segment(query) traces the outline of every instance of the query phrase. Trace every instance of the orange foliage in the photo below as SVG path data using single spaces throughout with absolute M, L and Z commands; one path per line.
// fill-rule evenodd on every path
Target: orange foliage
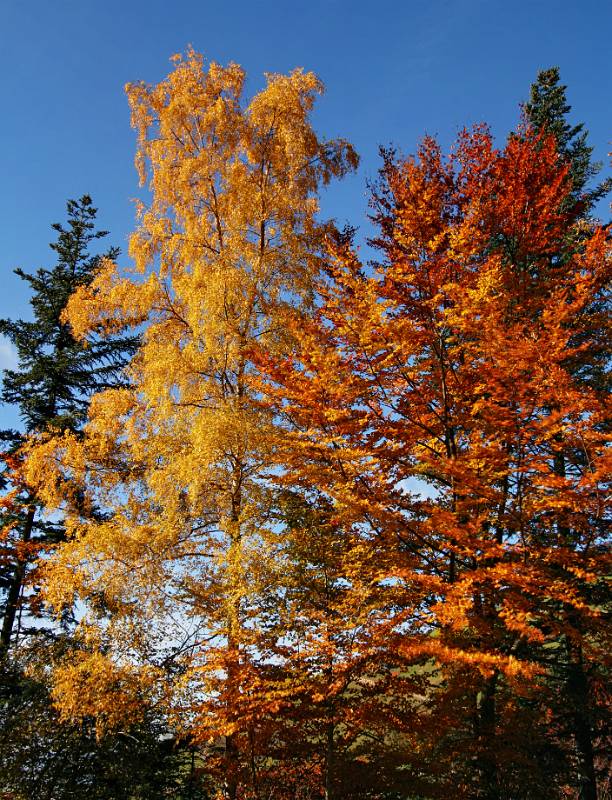
M 401 159 L 385 151 L 380 183 L 371 202 L 379 234 L 372 242 L 384 258 L 370 275 L 345 236 L 330 243 L 331 262 L 318 281 L 319 308 L 311 315 L 289 314 L 288 323 L 300 347 L 286 360 L 259 353 L 262 389 L 287 428 L 277 453 L 282 485 L 304 492 L 319 491 L 331 505 L 338 525 L 359 539 L 359 582 L 382 586 L 379 613 L 372 617 L 368 645 L 381 664 L 403 664 L 403 670 L 433 657 L 450 681 L 458 674 L 464 687 L 487 698 L 473 710 L 477 718 L 475 752 L 482 782 L 493 781 L 489 750 L 495 731 L 494 697 L 501 683 L 515 688 L 543 676 L 541 653 L 561 642 L 580 643 L 581 659 L 602 658 L 605 651 L 601 610 L 605 574 L 605 495 L 609 458 L 605 400 L 596 388 L 578 381 L 576 365 L 588 357 L 592 302 L 610 277 L 611 253 L 606 229 L 578 227 L 575 212 L 566 210 L 570 187 L 567 168 L 558 158 L 553 139 L 521 128 L 502 151 L 495 149 L 486 127 L 462 133 L 450 158 L 444 159 L 435 141 L 426 138 L 416 157 Z

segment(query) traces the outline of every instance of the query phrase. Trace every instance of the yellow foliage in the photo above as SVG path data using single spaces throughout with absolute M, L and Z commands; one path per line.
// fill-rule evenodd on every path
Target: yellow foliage
M 357 166 L 357 157 L 347 142 L 319 140 L 308 117 L 323 86 L 313 73 L 297 70 L 287 76 L 267 75 L 267 86 L 248 103 L 243 102 L 244 71 L 237 65 L 205 67 L 201 56 L 191 51 L 175 58 L 172 73 L 158 85 L 130 84 L 126 89 L 138 140 L 136 163 L 141 182 L 151 190 L 151 203 L 138 206 L 138 225 L 130 240 L 131 270 L 107 261 L 95 282 L 74 295 L 64 316 L 79 337 L 140 326 L 143 341 L 129 369 L 131 388 L 106 391 L 93 398 L 83 438 L 67 437 L 61 442 L 37 443 L 29 462 L 30 477 L 49 506 L 68 505 L 68 540 L 46 568 L 46 596 L 57 608 L 80 596 L 86 610 L 86 626 L 103 630 L 112 652 L 130 652 L 129 663 L 145 665 L 152 653 L 172 651 L 177 679 L 162 692 L 167 708 L 210 735 L 234 729 L 241 677 L 256 631 L 249 623 L 249 599 L 265 575 L 270 497 L 265 480 L 276 438 L 274 416 L 260 407 L 249 384 L 251 347 L 258 342 L 271 352 L 284 353 L 290 338 L 282 319 L 284 307 L 309 302 L 312 275 L 322 256 L 326 227 L 317 220 L 319 186 Z M 139 700 L 131 689 L 144 673 L 133 674 L 95 651 L 84 660 L 57 669 L 57 697 L 66 715 L 101 713 L 109 726 L 122 714 L 136 714 Z M 194 713 L 194 698 L 210 698 Z

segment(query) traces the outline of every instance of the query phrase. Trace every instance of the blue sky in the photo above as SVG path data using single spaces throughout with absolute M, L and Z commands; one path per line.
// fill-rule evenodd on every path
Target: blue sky
M 133 163 L 134 143 L 123 87 L 130 80 L 158 81 L 170 71 L 169 57 L 191 44 L 211 60 L 239 62 L 247 71 L 249 93 L 263 85 L 263 72 L 286 72 L 297 66 L 314 70 L 328 87 L 313 119 L 318 132 L 327 137 L 342 136 L 352 141 L 362 158 L 359 174 L 327 190 L 322 205 L 324 214 L 366 228 L 366 178 L 374 176 L 378 167 L 377 145 L 393 143 L 410 153 L 424 133 L 435 134 L 446 147 L 462 126 L 486 120 L 500 139 L 517 123 L 519 107 L 539 69 L 559 65 L 576 121 L 586 121 L 596 158 L 607 163 L 612 135 L 609 31 L 612 27 L 612 4 L 606 0 L 517 0 L 512 4 L 498 0 L 314 0 L 310 2 L 178 0 L 0 0 L 0 93 L 4 109 L 0 138 L 1 177 L 0 317 L 29 317 L 26 287 L 11 271 L 16 265 L 28 270 L 52 264 L 50 223 L 64 219 L 65 199 L 90 193 L 98 207 L 100 226 L 112 231 L 107 241 L 125 248 L 134 217 L 131 199 L 138 191 Z M 0 369 L 11 362 L 10 348 L 0 340 Z M 15 422 L 11 410 L 0 407 L 0 428 Z

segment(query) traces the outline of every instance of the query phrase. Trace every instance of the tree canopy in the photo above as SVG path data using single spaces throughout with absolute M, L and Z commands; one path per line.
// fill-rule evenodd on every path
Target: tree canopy
M 58 267 L 29 276 L 36 322 L 1 323 L 18 348 L 20 368 L 6 374 L 4 399 L 18 404 L 25 426 L 5 455 L 7 614 L 15 616 L 30 569 L 41 589 L 32 608 L 74 621 L 40 659 L 21 651 L 21 709 L 45 722 L 3 726 L 40 755 L 29 787 L 44 787 L 50 800 L 79 792 L 58 766 L 57 724 L 67 763 L 90 763 L 83 775 L 91 796 L 316 800 L 430 800 L 452 796 L 475 800 L 605 798 L 608 637 L 609 347 L 610 232 L 593 215 L 610 182 L 590 185 L 597 172 L 583 126 L 568 122 L 569 107 L 557 68 L 540 72 L 518 126 L 500 146 L 485 124 L 461 131 L 448 154 L 433 137 L 425 137 L 413 156 L 382 148 L 380 174 L 369 190 L 372 262 L 362 256 L 355 229 L 321 219 L 319 200 L 323 186 L 357 168 L 357 154 L 346 140 L 324 140 L 313 129 L 312 112 L 323 85 L 310 71 L 267 75 L 264 89 L 245 99 L 245 72 L 235 64 L 220 67 L 190 49 L 158 84 L 129 83 L 127 93 L 137 138 L 136 166 L 149 200 L 139 202 L 126 268 L 115 251 L 92 257 L 86 248 L 98 238 L 90 198 L 68 203 L 69 227 L 56 226 Z M 48 786 L 46 771 L 63 775 Z

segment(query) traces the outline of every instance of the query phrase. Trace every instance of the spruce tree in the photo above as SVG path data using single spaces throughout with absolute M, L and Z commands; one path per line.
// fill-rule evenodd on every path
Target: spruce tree
M 577 221 L 574 235 L 567 240 L 565 249 L 551 256 L 552 268 L 582 249 L 585 234 L 597 225 L 594 215 L 596 203 L 612 191 L 612 178 L 608 178 L 593 187 L 592 180 L 601 171 L 601 164 L 592 161 L 593 148 L 588 144 L 588 133 L 582 123 L 573 125 L 569 120 L 571 109 L 566 97 L 566 86 L 561 84 L 558 66 L 540 72 L 531 87 L 530 98 L 524 107 L 526 118 L 537 130 L 554 135 L 559 154 L 567 161 L 572 188 L 564 209 Z M 560 640 L 558 648 L 548 655 L 552 688 L 551 695 L 556 730 L 560 733 L 560 739 L 573 740 L 576 757 L 577 787 L 579 800 L 597 800 L 596 756 L 599 729 L 605 729 L 607 711 L 595 702 L 594 685 L 605 683 L 605 666 L 588 661 L 580 645 L 567 634 Z M 609 290 L 607 285 L 602 285 L 580 319 L 575 320 L 576 333 L 572 342 L 578 353 L 568 361 L 568 369 L 587 391 L 606 396 L 610 387 L 609 354 Z M 555 470 L 561 480 L 571 477 L 570 463 L 581 463 L 586 454 L 580 452 L 570 452 L 560 433 L 556 438 Z M 601 587 L 594 586 L 590 598 L 593 606 L 602 605 Z M 597 525 L 594 521 L 593 553 L 604 546 L 603 537 L 597 534 Z M 569 526 L 559 531 L 570 548 L 572 544 L 572 531 Z M 564 610 L 559 608 L 559 617 L 563 618 Z M 566 621 L 575 626 L 575 620 L 571 618 Z M 588 640 L 588 632 L 581 632 Z
M 612 177 L 608 177 L 593 186 L 593 179 L 601 172 L 602 164 L 592 160 L 593 149 L 588 143 L 588 134 L 583 123 L 572 124 L 569 119 L 571 107 L 567 101 L 565 85 L 561 84 L 558 66 L 538 72 L 537 80 L 531 85 L 530 100 L 523 106 L 526 119 L 537 131 L 555 136 L 558 153 L 568 166 L 572 189 L 564 204 L 564 211 L 576 222 L 562 249 L 550 255 L 550 268 L 554 270 L 563 261 L 582 250 L 585 237 L 600 222 L 595 218 L 596 204 L 612 192 Z M 576 320 L 577 334 L 571 343 L 580 350 L 572 358 L 571 369 L 577 380 L 590 390 L 606 394 L 610 389 L 609 352 L 609 297 L 608 286 L 604 284 L 594 294 L 592 303 L 582 314 L 590 323 L 586 326 L 579 324 L 584 320 Z
M 596 203 L 612 191 L 612 179 L 608 178 L 593 188 L 588 188 L 591 181 L 601 170 L 601 164 L 592 160 L 593 149 L 588 143 L 588 132 L 582 123 L 574 125 L 569 122 L 571 107 L 567 102 L 566 91 L 567 87 L 560 83 L 559 67 L 554 66 L 539 72 L 536 80 L 531 87 L 529 100 L 524 106 L 526 118 L 538 131 L 545 131 L 555 136 L 559 153 L 568 160 L 573 189 L 570 201 L 578 202 L 581 214 L 585 216 L 592 212 Z
M 5 493 L 0 506 L 1 537 L 0 542 L 0 611 L 2 618 L 0 637 L 0 658 L 4 658 L 9 650 L 28 573 L 42 547 L 62 537 L 62 523 L 41 518 L 38 500 L 19 479 L 19 450 L 30 435 L 37 434 L 54 435 L 78 430 L 86 416 L 89 399 L 93 393 L 124 381 L 123 369 L 136 348 L 137 340 L 134 336 L 102 339 L 92 337 L 85 343 L 74 338 L 69 327 L 62 319 L 62 312 L 70 296 L 78 286 L 89 284 L 98 273 L 103 257 L 115 259 L 120 251 L 112 247 L 103 255 L 90 253 L 90 247 L 108 234 L 95 228 L 96 209 L 87 194 L 67 203 L 67 226 L 57 223 L 52 226 L 59 236 L 49 245 L 58 259 L 52 268 L 41 268 L 32 274 L 16 268 L 15 273 L 31 287 L 32 321 L 0 319 L 0 334 L 8 338 L 16 349 L 18 364 L 15 369 L 5 371 L 0 397 L 4 403 L 16 406 L 24 426 L 24 432 L 10 430 L 1 432 L 4 468 L 0 476 L 0 489 Z
M 161 719 L 152 717 L 131 729 L 99 738 L 94 719 L 79 726 L 61 721 L 53 705 L 47 678 L 48 662 L 76 647 L 70 632 L 43 626 L 33 581 L 40 553 L 63 539 L 62 519 L 44 519 L 42 503 L 20 478 L 20 449 L 32 436 L 57 436 L 66 431 L 77 433 L 86 418 L 89 399 L 96 392 L 125 382 L 123 370 L 137 346 L 137 336 L 91 337 L 86 343 L 76 340 L 61 315 L 73 290 L 94 280 L 105 258 L 116 259 L 120 250 L 111 247 L 103 255 L 91 253 L 89 249 L 108 234 L 95 228 L 96 210 L 89 195 L 67 202 L 67 225 L 53 224 L 58 237 L 49 245 L 56 255 L 56 264 L 30 274 L 19 268 L 14 272 L 31 287 L 32 321 L 0 319 L 0 333 L 10 340 L 17 352 L 18 367 L 5 371 L 0 397 L 3 402 L 17 407 L 24 429 L 1 431 L 0 514 L 0 610 L 2 625 L 0 632 L 0 790 L 15 798 L 38 797 L 59 800 L 84 796 L 103 799 L 181 797 L 189 780 L 184 747 L 176 747 Z M 23 671 L 26 663 L 35 670 L 36 677 Z M 22 612 L 30 626 L 20 622 Z
M 69 200 L 67 204 L 68 225 L 65 229 L 59 222 L 52 226 L 58 234 L 57 240 L 49 245 L 57 255 L 57 263 L 50 269 L 40 268 L 33 275 L 16 268 L 15 273 L 31 286 L 33 321 L 0 319 L 0 333 L 12 342 L 17 351 L 18 367 L 5 373 L 1 397 L 3 402 L 17 405 L 27 433 L 53 428 L 59 430 L 76 430 L 84 420 L 90 396 L 95 392 L 117 384 L 122 378 L 122 371 L 137 342 L 133 337 L 127 338 L 91 339 L 86 345 L 73 337 L 69 327 L 61 318 L 66 302 L 78 286 L 90 284 L 98 272 L 102 256 L 88 252 L 90 245 L 106 236 L 108 232 L 95 230 L 96 211 L 89 196 L 85 195 L 77 201 Z M 113 260 L 120 254 L 118 248 L 110 248 L 103 256 Z

